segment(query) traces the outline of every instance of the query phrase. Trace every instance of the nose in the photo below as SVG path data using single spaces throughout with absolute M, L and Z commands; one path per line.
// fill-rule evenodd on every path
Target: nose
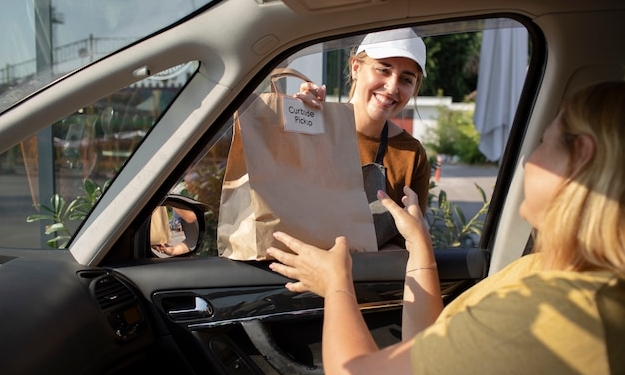
M 396 94 L 399 90 L 398 79 L 400 78 L 393 74 L 388 77 L 384 86 L 386 90 L 392 94 Z

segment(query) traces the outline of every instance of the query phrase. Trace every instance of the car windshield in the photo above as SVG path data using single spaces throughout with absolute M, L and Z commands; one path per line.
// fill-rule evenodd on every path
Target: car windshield
M 83 67 L 154 33 L 176 23 L 203 7 L 217 1 L 209 0 L 24 0 L 5 5 L 0 13 L 0 114 L 26 97 L 59 78 Z

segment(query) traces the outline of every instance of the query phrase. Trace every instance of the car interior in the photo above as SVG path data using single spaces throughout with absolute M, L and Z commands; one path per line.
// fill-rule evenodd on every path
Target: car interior
M 268 77 L 275 68 L 295 68 L 316 82 L 336 85 L 327 101 L 347 101 L 343 67 L 348 54 L 370 31 L 412 26 L 433 52 L 441 39 L 467 34 L 479 41 L 484 31 L 523 30 L 529 44 L 523 80 L 493 187 L 489 185 L 488 210 L 481 218 L 480 238 L 472 246 L 435 246 L 444 303 L 531 250 L 532 227 L 517 214 L 523 195 L 523 165 L 566 94 L 594 82 L 625 79 L 625 50 L 620 39 L 625 33 L 625 3 L 614 0 L 588 2 L 519 0 L 440 0 L 433 3 L 411 0 L 315 1 L 307 0 L 201 1 L 99 57 L 61 75 L 0 90 L 0 162 L 17 153 L 21 170 L 0 178 L 6 182 L 19 173 L 21 184 L 13 189 L 8 181 L 0 191 L 7 218 L 0 250 L 0 314 L 4 318 L 0 334 L 0 374 L 72 373 L 123 374 L 140 371 L 200 374 L 322 374 L 321 337 L 324 299 L 312 293 L 293 293 L 284 288 L 287 279 L 269 269 L 270 260 L 242 261 L 220 256 L 217 246 L 221 186 L 233 135 L 234 115 L 247 109 L 250 97 L 268 90 Z M 402 250 L 353 253 L 353 275 L 360 309 L 379 348 L 401 342 L 401 310 L 407 252 Z M 154 213 L 160 209 L 176 222 L 184 254 L 171 256 L 154 249 Z M 50 227 L 49 216 L 37 218 L 55 192 L 66 194 L 64 199 L 50 200 L 51 211 L 68 213 L 67 226 Z M 416 103 L 402 114 L 416 119 L 409 126 L 427 124 L 425 104 Z M 284 93 L 297 93 L 299 82 L 286 80 Z M 450 71 L 432 77 L 432 91 Z M 190 212 L 194 220 L 181 220 L 179 210 Z M 48 148 L 39 146 L 43 136 L 53 140 Z M 67 0 L 56 7 L 77 5 L 78 1 Z

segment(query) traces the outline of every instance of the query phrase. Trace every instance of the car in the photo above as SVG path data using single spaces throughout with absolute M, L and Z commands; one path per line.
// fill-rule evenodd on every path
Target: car
M 471 116 L 474 111 L 509 112 L 496 137 L 483 129 L 482 139 L 491 139 L 488 165 L 494 178 L 475 191 L 475 176 L 444 206 L 445 163 L 434 170 L 430 215 L 456 223 L 474 217 L 470 232 L 454 232 L 452 241 L 435 242 L 444 303 L 531 250 L 532 228 L 517 213 L 522 198 L 523 165 L 567 94 L 590 83 L 624 79 L 625 52 L 620 39 L 625 33 L 625 5 L 622 1 L 440 0 L 433 2 L 410 0 L 317 1 L 303 0 L 200 0 L 103 2 L 94 0 L 34 0 L 5 5 L 0 13 L 0 185 L 0 318 L 0 374 L 72 373 L 77 374 L 122 374 L 140 372 L 196 374 L 321 374 L 321 332 L 323 300 L 312 293 L 294 294 L 283 287 L 288 280 L 269 269 L 270 260 L 235 260 L 219 255 L 217 243 L 221 189 L 233 134 L 234 115 L 245 110 L 249 98 L 266 89 L 269 75 L 277 68 L 294 67 L 315 82 L 328 84 L 328 101 L 347 101 L 343 67 L 347 53 L 369 32 L 411 26 L 428 45 L 428 74 L 418 100 L 404 110 L 398 122 L 426 144 L 429 129 L 436 128 L 438 111 L 453 108 Z M 353 272 L 360 308 L 380 348 L 400 341 L 402 299 L 406 252 L 402 249 L 353 253 Z M 511 67 L 514 43 L 503 41 L 498 49 L 486 46 L 486 33 L 521 32 L 520 81 L 509 75 L 489 76 Z M 164 215 L 168 245 L 185 242 L 185 250 L 175 257 L 151 243 L 157 211 Z M 509 62 L 483 71 L 478 67 L 490 53 Z M 493 82 L 512 87 L 502 94 L 482 85 L 488 75 Z M 298 82 L 286 81 L 285 93 L 298 92 Z M 192 220 L 184 220 L 181 212 L 191 213 Z

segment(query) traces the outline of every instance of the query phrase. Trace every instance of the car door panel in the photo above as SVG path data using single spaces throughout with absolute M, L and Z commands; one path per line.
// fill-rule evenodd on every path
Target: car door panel
M 129 280 L 139 289 L 166 328 L 167 335 L 171 334 L 178 346 L 187 348 L 185 356 L 195 369 L 217 369 L 225 373 L 267 373 L 268 367 L 283 374 L 315 374 L 321 372 L 321 332 L 323 313 L 323 299 L 312 293 L 291 293 L 283 286 L 288 280 L 268 269 L 270 261 L 254 262 L 241 262 L 218 257 L 203 258 L 183 258 L 146 260 L 143 265 L 115 266 L 112 271 Z M 384 347 L 401 341 L 401 303 L 403 292 L 403 281 L 407 252 L 400 250 L 353 254 L 353 269 L 356 291 L 361 311 L 378 345 Z M 440 271 L 443 293 L 450 298 L 483 277 L 487 272 L 485 253 L 475 249 L 454 248 L 437 250 L 436 256 Z

